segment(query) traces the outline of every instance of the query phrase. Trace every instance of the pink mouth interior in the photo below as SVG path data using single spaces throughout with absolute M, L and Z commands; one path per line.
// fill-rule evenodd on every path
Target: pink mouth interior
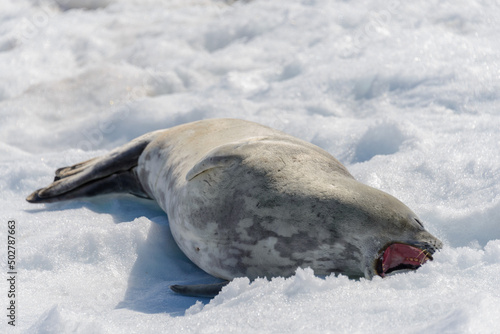
M 394 271 L 412 269 L 414 270 L 418 268 L 428 260 L 432 260 L 431 255 L 427 252 L 416 247 L 400 243 L 395 243 L 386 248 L 382 255 L 377 262 L 377 270 L 379 275 L 383 277 Z

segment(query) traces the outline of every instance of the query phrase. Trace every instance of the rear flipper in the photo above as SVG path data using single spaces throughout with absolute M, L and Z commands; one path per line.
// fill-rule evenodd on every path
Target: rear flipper
M 58 169 L 55 174 L 54 182 L 47 187 L 37 190 L 26 198 L 27 201 L 33 203 L 46 203 L 110 193 L 119 192 L 129 193 L 141 197 L 149 198 L 148 194 L 144 191 L 135 173 L 135 167 L 137 166 L 139 158 L 145 148 L 158 134 L 160 131 L 152 132 L 137 138 L 127 144 L 112 151 L 107 155 L 89 160 L 72 166 Z
M 212 298 L 216 296 L 222 289 L 225 286 L 230 282 L 228 281 L 212 284 L 188 285 L 174 285 L 170 286 L 171 290 L 179 294 L 187 296 L 201 297 L 206 298 Z

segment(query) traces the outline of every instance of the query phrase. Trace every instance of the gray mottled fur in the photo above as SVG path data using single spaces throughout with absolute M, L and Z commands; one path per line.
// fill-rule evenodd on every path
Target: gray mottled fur
M 431 253 L 442 243 L 423 228 L 412 211 L 394 197 L 356 181 L 342 164 L 328 153 L 316 146 L 276 130 L 255 123 L 232 119 L 218 119 L 190 123 L 144 135 L 103 157 L 57 171 L 54 184 L 29 195 L 28 202 L 47 202 L 87 195 L 108 191 L 127 191 L 139 196 L 154 198 L 168 215 L 173 236 L 182 251 L 196 264 L 211 275 L 227 280 L 243 276 L 254 278 L 292 275 L 297 267 L 310 267 L 319 275 L 340 273 L 353 277 L 371 277 L 376 274 L 374 263 L 380 252 L 386 245 L 396 242 L 418 244 Z

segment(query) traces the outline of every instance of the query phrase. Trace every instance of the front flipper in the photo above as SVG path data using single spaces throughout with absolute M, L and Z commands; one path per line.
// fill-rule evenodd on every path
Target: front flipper
M 186 176 L 186 180 L 190 181 L 199 175 L 211 169 L 218 168 L 226 168 L 236 163 L 240 163 L 242 159 L 239 155 L 235 154 L 235 144 L 226 144 L 218 147 L 209 152 L 203 159 L 193 166 L 191 170 L 189 170 Z
M 212 284 L 188 285 L 174 285 L 170 286 L 171 290 L 179 294 L 186 296 L 190 296 L 208 298 L 212 298 L 216 296 L 222 289 L 225 286 L 230 282 L 228 281 Z

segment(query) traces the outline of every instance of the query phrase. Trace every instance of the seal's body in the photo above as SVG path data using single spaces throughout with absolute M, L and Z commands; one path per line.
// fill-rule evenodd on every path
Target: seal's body
M 129 192 L 139 196 L 155 199 L 167 214 L 173 236 L 182 251 L 199 267 L 214 276 L 228 280 L 243 276 L 251 278 L 293 275 L 297 267 L 311 267 L 318 276 L 338 272 L 352 277 L 382 275 L 405 269 L 417 269 L 442 243 L 425 230 L 414 213 L 394 197 L 356 181 L 342 164 L 325 151 L 316 146 L 276 130 L 255 123 L 232 119 L 217 119 L 190 123 L 144 135 L 102 157 L 56 171 L 56 178 L 53 184 L 30 195 L 28 202 L 49 202 L 109 192 Z

